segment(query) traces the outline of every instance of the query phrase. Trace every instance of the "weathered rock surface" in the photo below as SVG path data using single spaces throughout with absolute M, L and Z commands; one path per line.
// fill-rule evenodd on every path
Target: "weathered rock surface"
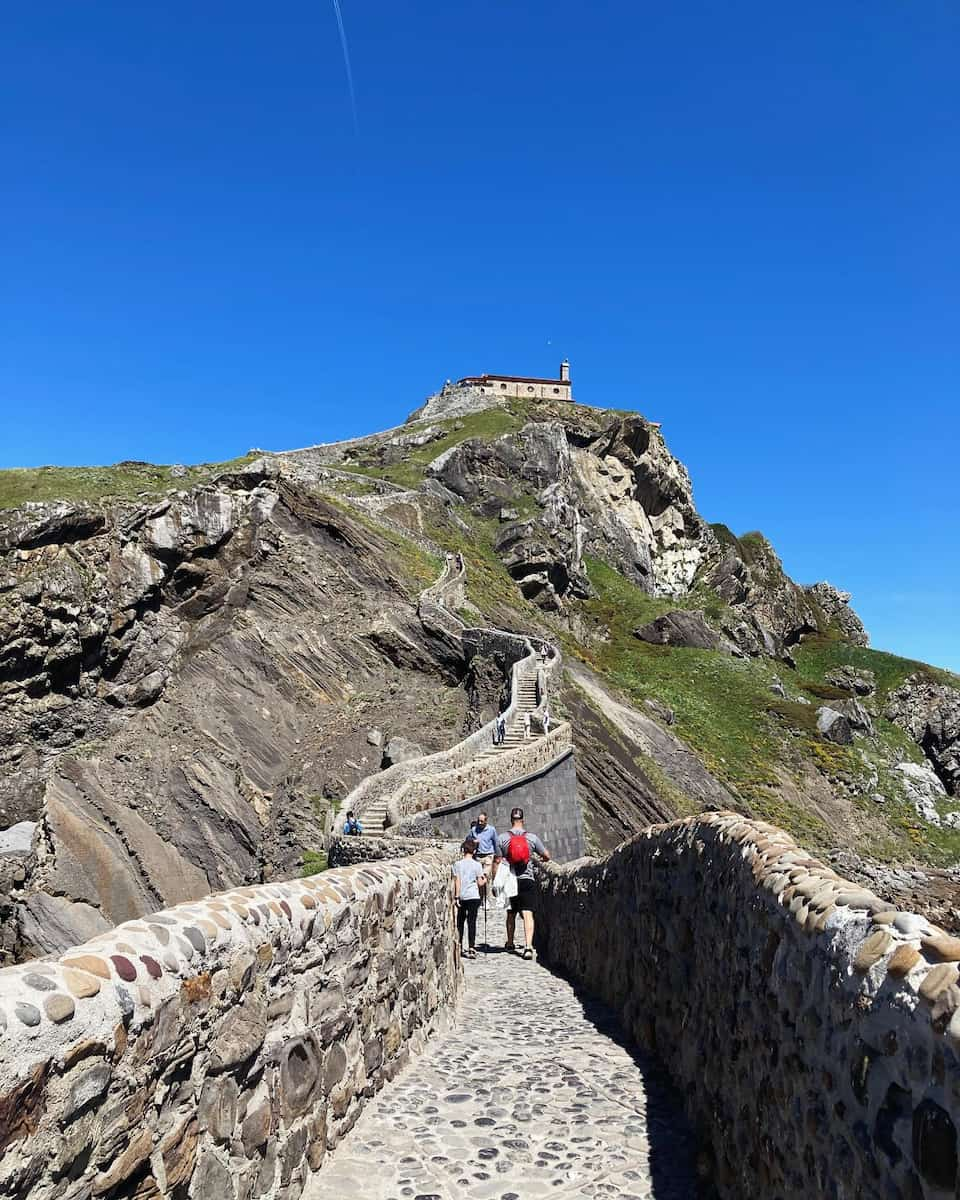
M 651 644 L 707 649 L 727 648 L 728 644 L 709 626 L 702 612 L 694 610 L 677 610 L 663 615 L 634 630 L 634 636 Z
M 851 593 L 839 590 L 827 582 L 823 581 L 810 586 L 806 590 L 820 608 L 828 626 L 832 625 L 839 631 L 844 640 L 854 645 L 866 646 L 870 641 L 858 616 L 850 607 Z
M 822 706 L 817 709 L 816 716 L 816 723 L 818 731 L 825 740 L 841 745 L 850 745 L 853 740 L 853 730 L 850 720 L 842 713 L 835 708 L 827 706 Z
M 930 765 L 910 762 L 900 762 L 896 767 L 902 780 L 907 796 L 913 804 L 918 815 L 926 822 L 939 827 L 943 823 L 937 806 L 947 801 L 948 797 L 945 787 L 936 773 Z
M 920 674 L 914 674 L 889 696 L 884 715 L 904 729 L 922 749 L 950 795 L 956 795 L 960 786 L 960 689 L 936 682 Z
M 271 462 L 262 460 L 211 485 L 141 504 L 38 505 L 0 515 L 0 766 L 0 827 L 37 822 L 39 851 L 0 879 L 0 909 L 18 947 L 57 951 L 113 923 L 212 891 L 296 871 L 303 846 L 323 845 L 323 805 L 313 799 L 337 793 L 380 766 L 381 749 L 366 740 L 371 723 L 390 734 L 406 730 L 434 750 L 457 738 L 466 705 L 462 695 L 442 726 L 435 714 L 436 687 L 459 682 L 463 651 L 444 633 L 425 630 L 401 584 L 389 573 L 390 545 Z
M 425 752 L 421 744 L 401 736 L 394 736 L 388 740 L 384 747 L 381 762 L 381 766 L 385 769 L 397 763 L 409 761 L 421 757 Z
M 852 692 L 859 696 L 869 696 L 876 690 L 876 677 L 872 670 L 844 665 L 826 673 L 825 678 L 827 682 L 837 687 L 843 688 Z

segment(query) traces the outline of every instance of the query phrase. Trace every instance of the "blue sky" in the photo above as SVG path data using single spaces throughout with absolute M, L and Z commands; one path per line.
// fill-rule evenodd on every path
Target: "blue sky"
M 221 459 L 254 447 L 284 448 L 373 430 L 397 423 L 446 377 L 479 372 L 553 373 L 562 354 L 571 358 L 576 395 L 585 402 L 635 408 L 662 423 L 670 446 L 690 467 L 701 511 L 741 532 L 762 528 L 800 581 L 824 578 L 849 589 L 878 646 L 960 669 L 956 482 L 960 386 L 960 162 L 958 158 L 960 10 L 947 0 L 800 5 L 615 2 L 342 0 L 356 92 L 356 128 L 332 2 L 205 0 L 201 6 L 49 3 L 8 8 L 0 54 L 0 164 L 4 218 L 0 230 L 0 465 Z

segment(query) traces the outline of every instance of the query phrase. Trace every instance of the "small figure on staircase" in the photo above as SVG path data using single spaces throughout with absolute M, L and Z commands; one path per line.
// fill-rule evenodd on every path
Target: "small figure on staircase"
M 524 711 L 522 718 L 524 739 L 529 739 L 531 734 L 531 717 L 529 711 Z
M 545 735 L 549 733 L 551 719 L 548 706 L 544 705 L 542 716 L 542 721 L 543 731 Z
M 501 712 L 497 717 L 494 725 L 493 736 L 493 745 L 500 745 L 504 742 L 506 730 L 505 720 Z
M 343 829 L 344 834 L 350 836 L 358 836 L 362 834 L 363 830 L 361 821 L 357 818 L 351 809 L 347 814 Z

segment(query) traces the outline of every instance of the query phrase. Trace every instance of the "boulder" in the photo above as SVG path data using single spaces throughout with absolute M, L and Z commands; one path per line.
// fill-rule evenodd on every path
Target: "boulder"
M 644 706 L 649 712 L 669 726 L 674 724 L 676 717 L 675 711 L 667 706 L 655 700 L 648 699 L 644 701 Z
M 817 729 L 825 740 L 841 745 L 850 745 L 853 740 L 853 731 L 849 720 L 844 714 L 831 707 L 823 706 L 817 709 L 816 716 Z
M 832 700 L 830 705 L 834 710 L 839 712 L 847 718 L 853 730 L 872 737 L 874 731 L 873 723 L 870 715 L 862 704 L 852 697 L 847 700 Z
M 665 614 L 634 630 L 634 636 L 644 641 L 652 644 L 713 650 L 719 648 L 721 640 L 718 634 L 708 625 L 702 612 L 698 611 L 677 610 Z
M 381 766 L 385 769 L 398 763 L 409 761 L 423 756 L 425 752 L 421 745 L 401 736 L 394 736 L 389 739 L 383 749 Z
M 0 830 L 0 855 L 15 855 L 30 854 L 32 847 L 34 834 L 38 823 L 30 821 L 21 821 L 4 830 Z
M 936 804 L 946 799 L 947 794 L 942 782 L 929 765 L 905 761 L 896 765 L 907 796 L 921 819 L 939 828 L 942 822 Z
M 834 686 L 842 688 L 861 696 L 871 695 L 876 689 L 876 678 L 874 672 L 868 669 L 855 668 L 849 665 L 844 665 L 826 673 L 825 680 Z

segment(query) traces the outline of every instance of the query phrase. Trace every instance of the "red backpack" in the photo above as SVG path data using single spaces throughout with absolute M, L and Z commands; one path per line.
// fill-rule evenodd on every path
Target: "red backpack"
M 530 861 L 530 849 L 526 833 L 513 833 L 506 847 L 506 858 L 509 864 L 519 873 L 525 870 Z

